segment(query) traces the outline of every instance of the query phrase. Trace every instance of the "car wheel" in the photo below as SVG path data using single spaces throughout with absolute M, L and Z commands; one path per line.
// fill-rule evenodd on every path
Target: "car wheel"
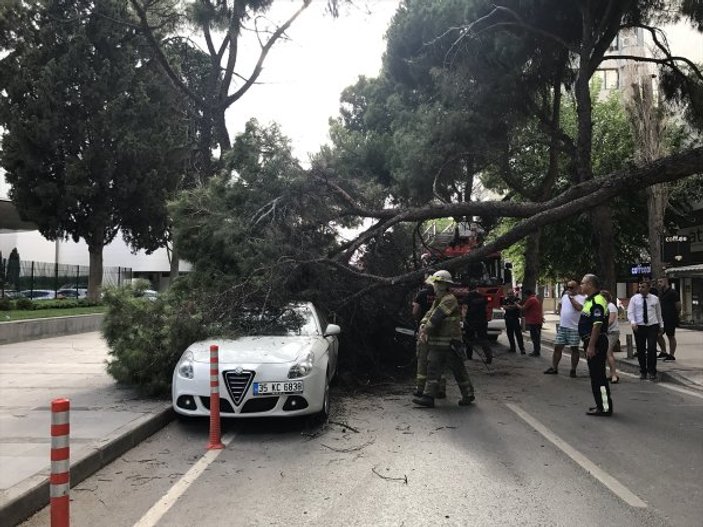
M 496 342 L 498 340 L 498 336 L 500 335 L 494 334 L 490 334 L 492 335 L 488 335 L 488 339 L 493 342 Z
M 326 374 L 325 389 L 324 393 L 323 404 L 321 410 L 315 414 L 312 414 L 308 422 L 309 426 L 313 427 L 321 425 L 325 423 L 329 417 L 330 409 L 331 405 L 330 398 L 330 383 Z

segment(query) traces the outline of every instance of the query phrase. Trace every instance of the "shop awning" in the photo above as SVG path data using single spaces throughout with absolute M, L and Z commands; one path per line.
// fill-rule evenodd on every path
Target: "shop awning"
M 697 264 L 693 265 L 670 268 L 666 270 L 666 275 L 671 278 L 690 277 L 703 277 L 703 264 Z

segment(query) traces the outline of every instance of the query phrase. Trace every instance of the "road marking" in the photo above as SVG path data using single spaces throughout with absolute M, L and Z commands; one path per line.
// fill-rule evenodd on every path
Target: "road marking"
M 673 385 L 669 383 L 665 383 L 659 382 L 657 386 L 671 390 L 677 392 L 698 398 L 703 400 L 703 394 L 699 392 L 696 392 L 692 390 Z
M 629 505 L 633 507 L 642 508 L 646 508 L 648 505 L 617 480 L 592 462 L 585 456 L 567 443 L 536 419 L 516 405 L 509 403 L 505 405 L 533 428 L 563 452 L 621 499 Z
M 220 454 L 224 449 L 216 449 L 214 450 L 208 450 L 203 457 L 196 462 L 171 488 L 161 499 L 150 508 L 133 527 L 154 527 L 158 522 L 170 509 L 174 504 Z M 222 442 L 225 447 L 231 442 L 235 434 L 233 433 L 222 437 Z

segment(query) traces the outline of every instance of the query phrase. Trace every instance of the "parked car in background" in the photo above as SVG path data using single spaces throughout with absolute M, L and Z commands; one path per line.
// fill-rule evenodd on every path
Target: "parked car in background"
M 14 299 L 22 297 L 21 293 L 19 291 L 15 290 L 5 289 L 0 296 L 5 298 Z
M 496 308 L 492 308 L 492 318 L 488 322 L 487 333 L 489 340 L 496 341 L 501 333 L 505 328 L 504 312 L 500 309 Z
M 145 289 L 140 296 L 147 299 L 152 300 L 156 300 L 160 294 L 156 291 L 151 289 Z
M 39 289 L 35 289 L 33 290 L 24 290 L 20 292 L 21 297 L 28 298 L 32 300 L 52 300 L 56 298 L 56 294 L 53 290 Z
M 87 297 L 87 289 L 61 289 L 57 291 L 57 298 L 62 299 L 81 299 Z
M 210 345 L 219 346 L 220 411 L 222 417 L 298 416 L 315 414 L 324 420 L 328 416 L 330 405 L 329 385 L 337 370 L 339 325 L 327 323 L 311 302 L 292 305 L 277 313 L 249 335 L 234 339 L 215 338 L 194 343 L 187 348 L 174 369 L 172 387 L 172 404 L 177 413 L 186 416 L 209 416 L 210 398 Z M 256 312 L 252 317 L 266 318 Z

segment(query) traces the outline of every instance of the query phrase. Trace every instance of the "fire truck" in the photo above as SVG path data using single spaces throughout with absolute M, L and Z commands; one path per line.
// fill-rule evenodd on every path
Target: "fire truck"
M 512 287 L 511 265 L 504 262 L 500 252 L 494 252 L 478 261 L 472 262 L 454 272 L 455 281 L 460 284 L 449 289 L 461 301 L 468 293 L 472 284 L 478 285 L 478 290 L 486 297 L 487 305 L 488 335 L 495 340 L 504 328 L 504 315 L 501 307 L 506 287 Z M 485 232 L 477 222 L 461 222 L 452 224 L 438 231 L 435 224 L 431 224 L 423 235 L 426 251 L 420 256 L 424 267 L 431 268 L 449 259 L 465 255 L 481 246 L 484 240 Z

